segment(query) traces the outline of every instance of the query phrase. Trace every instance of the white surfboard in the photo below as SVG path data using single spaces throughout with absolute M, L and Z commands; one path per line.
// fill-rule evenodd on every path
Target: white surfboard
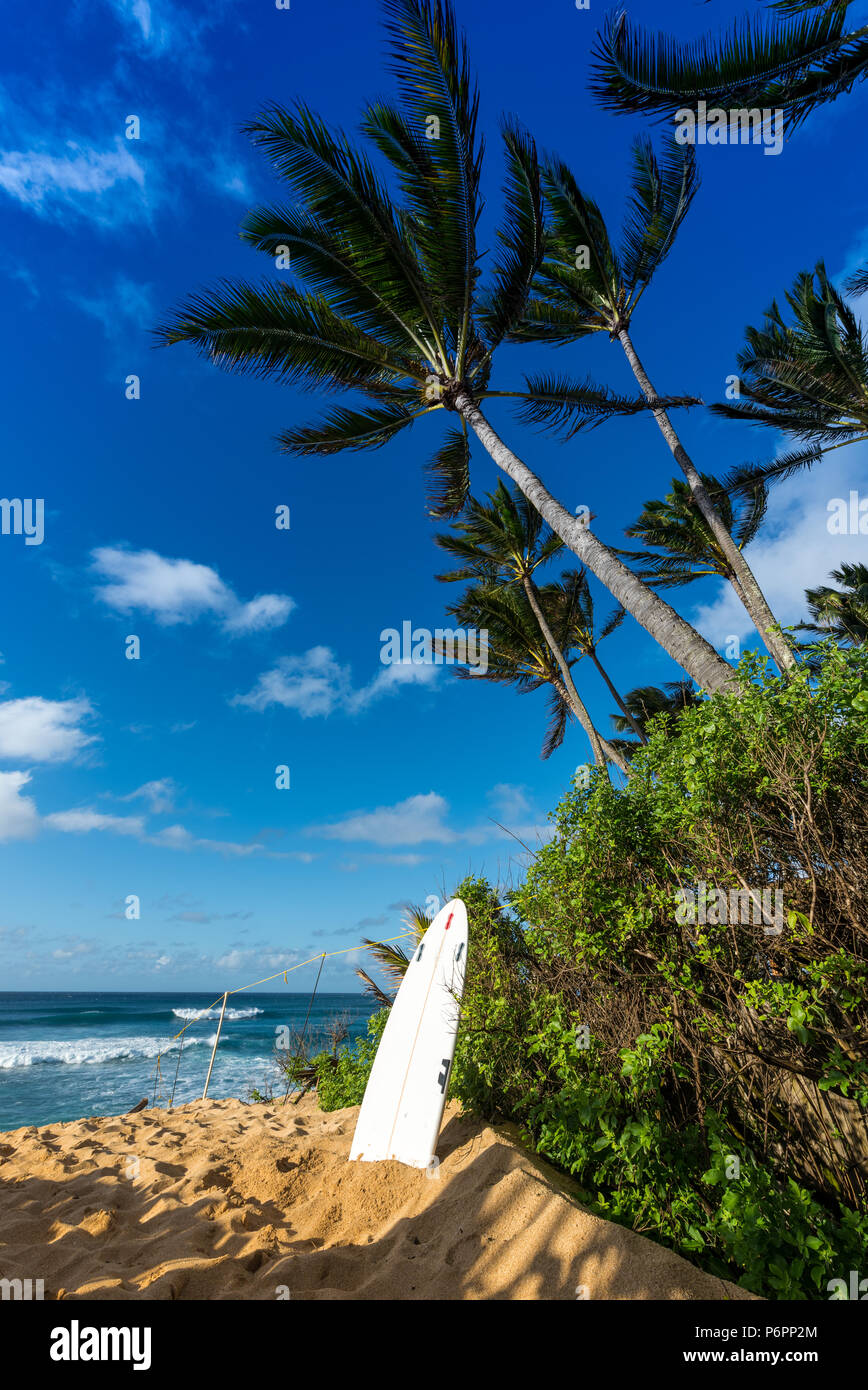
M 370 1074 L 351 1147 L 350 1160 L 375 1161 L 391 1159 L 419 1168 L 428 1168 L 434 1157 L 454 1054 L 468 946 L 467 912 L 461 899 L 448 902 L 428 928 L 407 969 L 391 1009 Z

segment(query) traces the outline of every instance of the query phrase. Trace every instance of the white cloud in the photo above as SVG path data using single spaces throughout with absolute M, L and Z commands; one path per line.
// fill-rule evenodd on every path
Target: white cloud
M 531 819 L 534 814 L 522 788 L 500 783 L 489 793 L 496 815 L 491 819 L 456 831 L 448 825 L 449 805 L 445 798 L 434 792 L 412 796 L 391 806 L 381 806 L 372 811 L 351 814 L 338 821 L 306 828 L 305 834 L 330 839 L 375 844 L 385 849 L 429 843 L 452 844 L 458 843 L 483 844 L 505 837 L 530 843 L 551 838 L 553 831 L 549 825 L 537 823 Z M 421 856 L 410 854 L 365 855 L 365 860 L 407 865 L 421 863 Z
M 282 595 L 263 594 L 245 603 L 234 603 L 230 605 L 224 620 L 224 630 L 231 635 L 270 629 L 283 625 L 295 605 L 292 599 Z
M 51 701 L 36 696 L 0 702 L 0 757 L 46 762 L 59 762 L 71 759 L 95 741 L 95 737 L 84 732 L 79 725 L 93 712 L 88 699 L 80 698 L 63 701 Z
M 255 686 L 248 694 L 234 697 L 231 703 L 261 711 L 274 704 L 297 710 L 303 718 L 327 716 L 338 706 L 346 703 L 351 691 L 349 667 L 339 665 L 332 651 L 322 645 L 309 650 L 302 656 L 282 657 L 274 668 L 261 674 Z
M 171 778 L 163 778 L 146 783 L 129 794 L 116 798 L 120 801 L 127 802 L 140 798 L 145 799 L 148 803 L 150 812 L 157 815 L 173 811 L 178 789 Z
M 868 560 L 868 536 L 829 534 L 827 505 L 832 498 L 848 498 L 851 489 L 857 489 L 864 498 L 868 489 L 868 445 L 859 444 L 836 451 L 815 465 L 813 469 L 772 488 L 766 522 L 756 541 L 746 550 L 746 557 L 778 621 L 785 626 L 807 618 L 804 589 L 828 582 L 828 574 L 843 561 Z M 716 599 L 697 608 L 692 621 L 715 646 L 721 649 L 730 635 L 744 640 L 754 633 L 753 625 L 730 584 L 722 582 Z
M 353 709 L 363 709 L 383 695 L 408 686 L 415 685 L 429 686 L 437 680 L 438 673 L 442 668 L 432 664 L 401 662 L 382 666 L 375 677 L 364 687 L 354 694 L 351 703 Z
M 529 803 L 524 787 L 506 783 L 501 783 L 495 785 L 488 794 L 488 798 L 497 814 L 506 820 L 515 820 L 529 812 Z
M 326 646 L 316 646 L 302 655 L 282 657 L 272 669 L 261 674 L 250 692 L 235 697 L 230 703 L 262 711 L 273 705 L 294 709 L 304 718 L 328 716 L 337 709 L 349 714 L 360 712 L 382 696 L 409 685 L 430 685 L 436 680 L 439 668 L 433 665 L 395 664 L 382 667 L 367 685 L 354 690 L 350 667 L 339 663 L 333 651 Z
M 123 273 L 116 275 L 106 283 L 100 293 L 86 295 L 77 290 L 68 292 L 69 301 L 98 321 L 109 339 L 128 341 L 130 327 L 142 331 L 152 323 L 156 317 L 153 303 L 151 286 L 135 281 Z
M 131 19 L 140 32 L 142 38 L 147 42 L 156 38 L 153 21 L 151 5 L 145 0 L 110 0 L 110 4 L 120 19 L 125 20 Z
M 29 838 L 35 835 L 38 829 L 38 815 L 35 804 L 31 798 L 21 795 L 21 789 L 30 781 L 30 773 L 17 771 L 13 772 L 0 773 L 0 842 L 5 841 Z
M 244 968 L 259 973 L 261 969 L 281 970 L 288 969 L 298 963 L 302 958 L 298 951 L 289 952 L 263 946 L 241 950 L 237 948 L 230 949 L 214 960 L 214 965 L 222 969 L 237 970 Z
M 145 612 L 163 626 L 191 623 L 204 616 L 220 619 L 225 632 L 232 636 L 279 626 L 285 623 L 296 604 L 286 595 L 265 594 L 245 603 L 240 600 L 212 568 L 189 560 L 166 558 L 150 550 L 133 551 L 115 547 L 102 547 L 93 552 L 94 568 L 105 584 L 97 590 L 97 597 L 110 608 L 122 613 Z
M 193 69 L 201 71 L 210 65 L 210 57 L 202 42 L 205 35 L 224 17 L 228 7 L 220 0 L 209 0 L 209 4 L 187 8 L 172 0 L 106 0 L 118 20 L 129 34 L 138 53 L 146 57 L 186 64 Z
M 125 141 L 119 135 L 112 148 L 100 149 L 71 140 L 66 142 L 64 154 L 40 149 L 18 150 L 0 149 L 0 188 L 22 205 L 42 215 L 61 216 L 72 210 L 107 225 L 112 225 L 131 217 L 144 203 L 144 170 L 134 157 Z M 117 197 L 119 189 L 125 196 Z
M 42 823 L 45 827 L 64 833 L 85 834 L 94 831 L 130 837 L 153 847 L 187 852 L 196 851 L 215 853 L 227 858 L 243 858 L 255 856 L 309 863 L 317 856 L 307 851 L 276 851 L 257 841 L 242 843 L 198 837 L 181 824 L 173 824 L 154 833 L 149 833 L 146 820 L 140 816 L 116 816 L 86 807 L 51 813 L 43 818 Z M 19 786 L 28 780 L 28 774 L 17 773 L 4 775 L 20 779 L 15 784 L 8 784 L 10 799 Z M 33 802 L 28 802 L 32 814 L 29 823 L 34 831 L 40 825 Z
M 373 863 L 383 863 L 395 866 L 407 866 L 414 867 L 425 862 L 425 856 L 415 853 L 385 854 L 372 854 L 364 856 L 366 862 Z M 358 866 L 340 866 L 345 871 L 354 871 Z
M 241 968 L 249 957 L 251 953 L 247 952 L 243 952 L 236 949 L 228 952 L 216 960 L 215 964 L 220 967 L 227 969 L 234 970 Z
M 201 912 L 187 910 L 173 914 L 168 920 L 197 925 L 203 925 L 219 921 L 234 921 L 238 920 L 245 921 L 253 917 L 253 912 L 249 911 L 244 912 L 238 911 L 223 913 Z
M 203 850 L 216 853 L 229 858 L 241 858 L 259 855 L 270 858 L 290 860 L 306 863 L 312 862 L 315 856 L 309 853 L 300 851 L 272 851 L 265 844 L 258 842 L 241 843 L 197 837 L 182 825 L 177 824 L 165 828 L 146 837 L 146 842 L 157 847 L 186 851 Z
M 433 792 L 412 796 L 392 806 L 379 807 L 371 812 L 363 812 L 348 816 L 340 821 L 310 828 L 307 833 L 345 841 L 365 841 L 385 847 L 418 844 L 426 842 L 452 843 L 459 837 L 444 824 L 449 808 L 447 801 L 441 796 Z
M 224 154 L 217 152 L 213 154 L 213 165 L 210 172 L 211 180 L 217 191 L 225 193 L 244 202 L 249 202 L 252 196 L 245 169 L 239 162 Z
M 140 838 L 144 834 L 145 824 L 141 817 L 118 817 L 86 808 L 53 813 L 45 817 L 43 823 L 51 828 L 68 833 L 87 833 L 93 830 L 104 831 L 122 835 L 130 835 Z
M 502 834 L 530 845 L 537 841 L 545 842 L 555 834 L 552 826 L 532 819 L 536 815 L 523 786 L 505 783 L 495 785 L 486 796 L 492 808 L 491 820 L 497 824 L 478 827 L 468 832 L 467 838 L 480 843 Z

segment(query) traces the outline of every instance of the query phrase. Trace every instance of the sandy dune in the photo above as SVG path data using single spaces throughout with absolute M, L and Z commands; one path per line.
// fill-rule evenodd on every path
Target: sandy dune
M 651 1241 L 590 1215 L 573 1202 L 566 1183 L 497 1130 L 448 1109 L 441 1136 L 438 1178 L 395 1164 L 348 1164 L 347 1157 L 357 1112 L 352 1109 L 323 1114 L 309 1097 L 297 1107 L 214 1101 L 120 1116 L 0 1133 L 0 1278 L 45 1279 L 45 1299 L 576 1299 L 746 1299 L 750 1294 L 706 1274 Z

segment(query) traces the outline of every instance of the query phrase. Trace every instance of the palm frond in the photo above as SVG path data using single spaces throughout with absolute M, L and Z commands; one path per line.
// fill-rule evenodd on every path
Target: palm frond
M 623 559 L 631 564 L 640 578 L 650 586 L 658 588 L 680 587 L 700 578 L 720 572 L 709 562 L 704 566 L 693 559 L 685 556 L 659 553 L 651 551 L 618 548 L 615 552 Z
M 685 709 L 696 707 L 703 701 L 689 681 L 667 682 L 662 688 L 653 686 L 636 687 L 624 696 L 624 703 L 639 725 L 643 733 L 649 733 L 652 720 L 662 720 L 669 734 L 677 730 L 677 715 Z M 624 732 L 631 727 L 630 720 L 621 713 L 610 715 L 614 728 L 619 732 Z
M 859 297 L 868 293 L 868 263 L 858 270 L 851 273 L 844 282 L 845 289 L 848 294 L 854 297 Z
M 656 159 L 651 141 L 643 136 L 634 141 L 632 193 L 620 248 L 620 258 L 626 285 L 631 296 L 645 288 L 672 248 L 677 231 L 688 211 L 699 185 L 698 165 L 693 147 L 679 145 L 672 136 L 664 144 L 660 162 Z
M 424 341 L 433 361 L 434 349 L 432 338 L 440 318 L 402 223 L 368 159 L 357 151 L 342 133 L 331 131 L 308 107 L 298 102 L 292 111 L 271 105 L 242 128 L 268 156 L 278 174 L 289 183 L 305 210 L 343 246 L 349 259 L 368 284 L 376 286 L 385 302 L 414 338 Z
M 336 314 L 325 299 L 284 285 L 254 287 L 246 283 L 223 281 L 214 289 L 189 297 L 156 332 L 157 341 L 166 344 L 187 341 L 217 365 L 232 371 L 315 385 L 327 389 L 402 387 L 417 376 L 419 366 L 406 359 L 389 355 L 390 350 L 349 320 Z
M 739 495 L 750 495 L 759 487 L 765 487 L 771 483 L 785 480 L 803 470 L 810 468 L 823 457 L 823 450 L 818 446 L 812 446 L 806 449 L 786 452 L 771 460 L 740 465 L 733 468 L 720 480 L 720 489 L 732 497 Z
M 547 263 L 542 268 L 543 283 L 548 280 L 556 290 L 559 286 L 578 305 L 593 306 L 595 299 L 604 300 L 611 308 L 616 306 L 623 276 L 601 210 L 593 200 L 583 193 L 567 165 L 558 159 L 550 158 L 543 164 L 543 177 L 547 204 L 551 213 L 553 227 L 549 239 L 552 255 L 568 273 L 569 278 L 566 282 L 551 273 Z M 574 274 L 577 253 L 581 247 L 587 250 L 589 264 L 579 277 Z
M 409 954 L 413 954 L 427 931 L 432 919 L 423 905 L 409 902 L 404 904 L 402 911 L 402 923 L 412 935 L 412 950 Z
M 489 354 L 521 322 L 535 276 L 541 264 L 545 249 L 541 181 L 536 147 L 531 137 L 513 120 L 506 120 L 502 127 L 507 160 L 507 180 L 505 190 L 506 221 L 498 233 L 501 249 L 495 266 L 493 287 L 480 306 L 478 317 L 488 345 Z
M 522 693 L 533 691 L 550 682 L 556 671 L 554 659 L 541 633 L 524 592 L 520 587 L 502 588 L 482 583 L 468 587 L 458 602 L 447 607 L 447 612 L 463 626 L 488 631 L 488 665 L 485 674 L 474 675 L 458 670 L 458 674 L 474 680 L 484 680 L 513 685 Z
M 462 421 L 462 427 L 448 431 L 441 446 L 425 466 L 428 483 L 428 510 L 430 515 L 441 519 L 457 515 L 464 506 L 470 489 L 470 446 L 466 425 Z
M 568 440 L 583 428 L 593 427 L 614 416 L 631 415 L 653 409 L 645 397 L 628 397 L 615 392 L 607 387 L 594 384 L 588 379 L 580 383 L 565 377 L 536 376 L 525 378 L 525 391 L 518 414 L 527 423 L 549 429 Z M 657 398 L 653 405 L 670 409 L 701 404 L 698 398 L 687 396 Z
M 615 631 L 619 628 L 626 616 L 626 610 L 620 606 L 615 608 L 605 621 L 600 629 L 598 640 L 600 641 L 611 635 Z
M 868 565 L 860 562 L 844 563 L 829 575 L 842 588 L 838 589 L 825 585 L 804 591 L 813 622 L 796 624 L 797 629 L 813 632 L 821 637 L 832 637 L 841 645 L 868 644 Z
M 559 688 L 553 686 L 549 696 L 549 706 L 550 716 L 541 750 L 541 758 L 546 761 L 562 744 L 569 724 L 575 717 Z
M 352 321 L 403 356 L 409 353 L 420 358 L 418 335 L 424 335 L 427 327 L 420 315 L 412 314 L 406 323 L 395 310 L 394 303 L 370 276 L 362 258 L 354 254 L 346 239 L 336 237 L 305 211 L 281 205 L 268 205 L 252 208 L 242 220 L 240 234 L 242 241 L 272 258 L 288 254 L 292 272 L 317 294 L 326 299 L 335 313 Z M 424 371 L 420 360 L 418 372 Z
M 594 46 L 590 88 L 602 106 L 615 112 L 665 117 L 698 100 L 729 110 L 751 107 L 784 109 L 791 129 L 800 124 L 815 106 L 838 97 L 868 72 L 868 39 L 862 30 L 844 33 L 846 6 L 833 4 L 792 13 L 788 22 L 736 22 L 728 34 L 685 41 L 630 25 L 622 11 L 608 19 Z
M 545 342 L 557 346 L 572 342 L 588 333 L 598 331 L 600 326 L 589 312 L 584 312 L 573 305 L 556 303 L 537 297 L 531 297 L 526 303 L 522 316 L 509 332 L 510 340 L 516 342 Z
M 417 414 L 407 409 L 405 405 L 398 403 L 362 411 L 338 406 L 329 411 L 319 423 L 294 427 L 280 434 L 278 441 L 283 452 L 298 455 L 318 455 L 325 456 L 345 450 L 356 451 L 381 447 L 417 418 Z
M 438 0 L 384 0 L 392 64 L 404 110 L 420 134 L 433 117 L 437 137 L 430 140 L 431 160 L 437 169 L 439 202 L 444 214 L 438 226 L 430 232 L 439 238 L 437 294 L 452 321 L 458 325 L 457 364 L 462 369 L 470 328 L 472 302 L 477 274 L 476 228 L 481 209 L 479 191 L 483 145 L 477 134 L 478 95 L 472 75 L 466 41 L 458 33 L 452 8 Z
M 767 310 L 761 328 L 748 327 L 745 334 L 745 348 L 738 354 L 740 399 L 711 406 L 718 415 L 774 426 L 813 444 L 826 445 L 868 438 L 868 340 L 849 305 L 830 280 L 821 260 L 811 272 L 801 271 L 786 298 L 792 314 L 789 324 L 775 301 Z
M 363 937 L 363 944 L 374 958 L 380 968 L 397 989 L 401 983 L 409 963 L 410 957 L 398 946 L 394 943 L 382 943 Z
M 369 997 L 379 1007 L 391 1007 L 395 997 L 386 994 L 374 980 L 362 968 L 356 968 L 355 972 L 363 984 L 363 993 Z
M 665 498 L 647 500 L 638 519 L 625 529 L 625 534 L 657 549 L 653 551 L 620 549 L 617 553 L 639 568 L 640 577 L 657 588 L 685 584 L 704 576 L 717 575 L 732 580 L 731 564 L 697 504 L 689 483 L 684 477 L 673 478 Z M 754 539 L 764 520 L 768 488 L 762 478 L 754 477 L 749 488 L 743 476 L 740 488 L 731 488 L 711 475 L 701 474 L 701 481 L 723 524 L 741 549 Z
M 419 259 L 424 268 L 426 281 L 436 297 L 438 280 L 443 270 L 441 229 L 450 212 L 443 200 L 441 182 L 434 156 L 435 144 L 425 136 L 425 130 L 409 120 L 405 113 L 391 103 L 377 102 L 366 107 L 362 122 L 362 130 L 388 160 L 401 188 L 405 211 L 409 216 L 408 226 Z

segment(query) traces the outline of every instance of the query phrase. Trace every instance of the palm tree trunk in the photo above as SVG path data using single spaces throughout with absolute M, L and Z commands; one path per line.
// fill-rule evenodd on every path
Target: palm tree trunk
M 606 757 L 610 761 L 629 779 L 632 771 L 629 761 L 603 736 L 598 734 L 601 746 Z
M 582 726 L 591 745 L 595 764 L 609 775 L 607 760 L 603 749 L 601 737 L 593 724 L 588 711 L 579 697 L 573 694 L 561 680 L 553 679 L 552 683 L 566 704 L 571 710 Z
M 540 630 L 560 670 L 567 703 L 582 725 L 590 741 L 596 764 L 608 772 L 607 759 L 603 740 L 596 729 L 585 706 L 577 692 L 568 663 L 548 624 L 541 606 L 535 585 L 528 575 L 522 575 L 522 581 L 524 589 Z M 616 758 L 612 759 L 621 770 L 627 772 L 624 761 L 610 745 L 611 752 L 616 753 Z
M 584 704 L 573 687 L 573 698 L 561 680 L 553 676 L 551 682 L 565 704 L 572 709 L 585 731 L 592 746 L 596 765 L 602 767 L 609 776 L 607 762 L 613 763 L 628 778 L 631 774 L 630 765 L 619 751 L 597 731 Z
M 541 481 L 499 437 L 466 390 L 462 388 L 455 394 L 453 406 L 472 430 L 497 466 L 511 478 L 548 523 L 551 528 L 619 602 L 671 657 L 706 691 L 739 693 L 738 679 L 732 668 L 699 633 L 629 569 L 600 541 L 550 494 Z
M 631 713 L 609 677 L 606 671 L 597 657 L 596 650 L 591 650 L 589 654 L 592 660 L 622 712 L 639 738 L 642 743 L 647 743 L 647 736 L 635 718 Z
M 618 336 L 640 388 L 652 407 L 652 412 L 673 456 L 687 479 L 693 497 L 741 588 L 744 605 L 766 647 L 783 674 L 797 666 L 795 658 L 782 633 L 755 576 L 712 501 L 696 468 L 683 446 L 665 410 L 652 404 L 658 397 L 636 352 L 626 328 L 621 328 Z

